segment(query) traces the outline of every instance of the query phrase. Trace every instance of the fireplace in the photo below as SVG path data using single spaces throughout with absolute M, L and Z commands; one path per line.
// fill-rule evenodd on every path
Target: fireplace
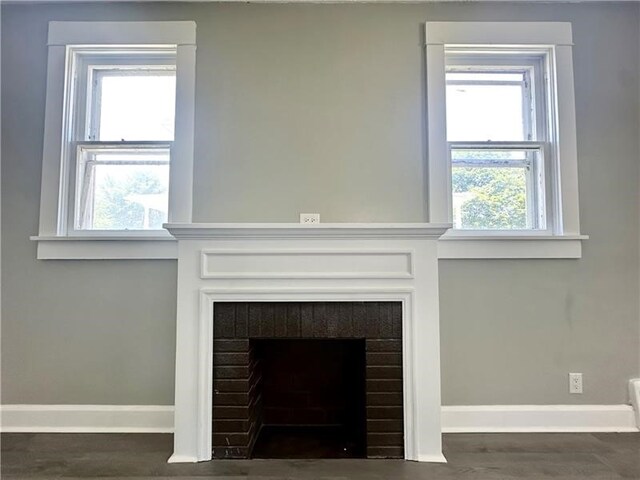
M 275 408 L 267 403 L 267 425 L 263 400 L 270 395 L 256 375 L 264 374 L 252 364 L 278 361 L 269 357 L 275 341 L 354 342 L 364 343 L 365 369 L 365 405 L 364 430 L 338 421 L 334 426 L 349 430 L 346 447 L 355 456 L 403 457 L 407 460 L 445 462 L 441 447 L 438 279 L 437 240 L 450 225 L 422 224 L 187 224 L 164 225 L 178 241 L 178 265 L 174 452 L 169 462 L 196 462 L 232 456 L 250 457 L 255 451 L 261 427 L 281 439 L 285 423 L 274 420 Z M 221 383 L 220 362 L 245 362 L 239 365 L 227 365 L 227 372 L 244 372 L 234 385 L 238 392 L 224 390 L 233 382 Z M 338 344 L 328 350 L 349 349 L 354 356 L 357 350 Z M 220 418 L 225 406 L 232 417 Z M 226 350 L 237 348 L 238 352 L 219 350 L 226 340 Z M 251 410 L 250 402 L 259 403 L 261 408 Z M 358 410 L 356 404 L 340 408 Z M 376 371 L 385 377 L 368 376 Z M 251 313 L 257 304 L 261 313 Z M 358 443 L 358 434 L 365 442 Z
M 328 458 L 363 457 L 404 458 L 402 343 L 402 304 L 397 302 L 222 302 L 214 304 L 213 381 L 213 458 Z
M 260 390 L 261 424 L 251 456 L 255 458 L 362 458 L 366 456 L 366 422 L 365 341 L 358 339 L 312 339 L 289 338 L 251 340 L 261 373 Z

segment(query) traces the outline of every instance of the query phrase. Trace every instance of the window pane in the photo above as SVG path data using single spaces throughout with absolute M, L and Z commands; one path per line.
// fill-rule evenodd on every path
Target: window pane
M 481 166 L 528 166 L 531 160 L 531 152 L 523 150 L 470 149 L 455 148 L 451 150 L 451 157 L 452 163 L 460 163 L 464 162 Z
M 447 81 L 465 81 L 474 83 L 479 81 L 488 82 L 490 81 L 495 82 L 508 82 L 521 83 L 523 80 L 523 73 L 519 72 L 475 72 L 451 71 L 446 74 Z
M 161 141 L 174 140 L 175 99 L 175 71 L 125 70 L 95 70 L 96 101 L 92 104 L 96 110 L 92 116 L 94 123 L 92 130 L 93 139 L 103 141 L 141 141 L 146 140 Z
M 446 100 L 447 118 L 447 141 L 515 141 L 530 140 L 531 110 L 524 105 L 530 104 L 525 86 L 525 78 L 523 73 L 511 72 L 488 72 L 484 73 L 460 72 L 447 72 Z
M 128 150 L 86 151 L 81 153 L 78 188 L 79 200 L 76 215 L 76 228 L 90 230 L 147 230 L 160 229 L 167 219 L 169 174 L 169 149 L 150 151 L 148 150 Z
M 535 171 L 539 156 L 539 151 L 515 150 L 460 150 L 452 150 L 452 204 L 454 228 L 463 229 L 489 229 L 500 230 L 540 228 L 543 207 L 538 198 L 541 190 L 541 179 L 536 178 Z

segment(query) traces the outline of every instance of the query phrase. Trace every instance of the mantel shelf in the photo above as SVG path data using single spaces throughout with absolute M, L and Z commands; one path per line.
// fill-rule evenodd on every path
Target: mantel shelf
M 437 238 L 444 234 L 452 225 L 448 224 L 412 223 L 329 223 L 309 225 L 294 223 L 169 223 L 163 225 L 177 240 L 217 238 L 362 238 L 373 238 L 426 237 Z

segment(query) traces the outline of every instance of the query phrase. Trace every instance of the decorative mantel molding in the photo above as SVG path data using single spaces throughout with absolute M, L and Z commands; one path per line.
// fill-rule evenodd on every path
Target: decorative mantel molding
M 389 301 L 402 303 L 404 450 L 406 460 L 443 462 L 441 443 L 440 352 L 438 275 L 438 238 L 449 228 L 450 224 L 407 223 L 391 224 L 255 224 L 203 223 L 189 224 L 169 223 L 164 226 L 178 241 L 178 271 L 174 453 L 169 462 L 193 462 L 210 460 L 212 456 L 212 393 L 214 314 L 217 302 L 364 302 Z
M 438 238 L 451 228 L 451 224 L 409 223 L 324 223 L 311 225 L 295 223 L 169 223 L 163 225 L 175 238 L 179 239 L 260 238 L 281 238 L 285 239 L 298 238 L 388 238 L 411 237 L 429 237 Z

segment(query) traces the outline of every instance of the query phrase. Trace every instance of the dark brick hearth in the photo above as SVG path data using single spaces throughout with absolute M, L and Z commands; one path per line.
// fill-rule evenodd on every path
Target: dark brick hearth
M 261 425 L 274 423 L 297 424 L 309 411 L 299 408 L 286 419 L 277 417 L 283 413 L 270 401 L 265 405 L 262 383 L 265 339 L 299 340 L 361 340 L 364 347 L 364 388 L 366 427 L 366 457 L 402 458 L 404 454 L 403 425 L 402 344 L 402 308 L 400 302 L 267 302 L 247 302 L 239 303 L 221 302 L 214 305 L 213 412 L 213 458 L 250 458 Z M 316 423 L 326 420 L 328 412 L 315 412 L 319 416 Z M 336 349 L 338 345 L 327 342 L 327 349 Z

